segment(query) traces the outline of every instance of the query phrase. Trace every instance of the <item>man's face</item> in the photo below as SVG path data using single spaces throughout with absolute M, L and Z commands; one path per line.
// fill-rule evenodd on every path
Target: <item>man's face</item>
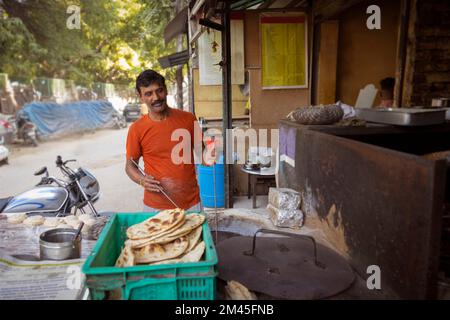
M 164 111 L 167 107 L 167 103 L 166 100 L 167 96 L 167 92 L 166 88 L 162 87 L 157 83 L 153 83 L 147 87 L 140 87 L 140 96 L 141 102 L 146 104 L 149 110 L 155 113 L 159 113 Z

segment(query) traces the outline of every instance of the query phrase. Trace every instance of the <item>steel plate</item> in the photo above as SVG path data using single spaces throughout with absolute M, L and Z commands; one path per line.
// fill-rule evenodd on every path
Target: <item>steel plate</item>
M 346 260 L 335 252 L 322 245 L 317 244 L 317 264 L 315 263 L 313 242 L 309 239 L 295 239 L 283 237 L 257 237 L 256 248 L 254 256 L 248 255 L 252 248 L 253 237 L 238 236 L 223 241 L 218 244 L 217 249 L 219 259 L 218 270 L 220 279 L 227 281 L 234 280 L 240 282 L 250 290 L 281 299 L 320 299 L 327 298 L 342 292 L 351 286 L 355 278 L 354 273 Z
M 360 108 L 356 110 L 356 116 L 367 121 L 386 124 L 406 126 L 420 126 L 433 125 L 445 123 L 446 111 L 445 109 L 426 109 L 404 108 L 386 108 L 376 109 L 368 108 L 366 109 Z

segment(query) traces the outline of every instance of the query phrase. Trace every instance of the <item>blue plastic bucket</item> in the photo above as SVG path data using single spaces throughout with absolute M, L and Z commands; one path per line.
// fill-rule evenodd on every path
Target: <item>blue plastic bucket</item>
M 225 203 L 224 198 L 224 167 L 223 162 L 221 163 L 215 164 L 213 169 L 213 166 L 206 166 L 198 165 L 197 168 L 198 179 L 200 191 L 200 196 L 203 207 L 214 207 L 216 204 L 216 207 L 224 207 Z M 214 174 L 215 172 L 216 200 L 214 202 Z

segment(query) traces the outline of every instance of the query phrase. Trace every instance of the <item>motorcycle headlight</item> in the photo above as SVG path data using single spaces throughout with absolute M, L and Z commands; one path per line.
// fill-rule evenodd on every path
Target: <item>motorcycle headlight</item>
M 98 195 L 99 191 L 99 184 L 96 178 L 90 173 L 86 170 L 82 168 L 78 169 L 80 176 L 80 181 L 79 179 L 80 184 L 83 189 L 83 191 L 87 194 L 89 198 L 92 198 Z

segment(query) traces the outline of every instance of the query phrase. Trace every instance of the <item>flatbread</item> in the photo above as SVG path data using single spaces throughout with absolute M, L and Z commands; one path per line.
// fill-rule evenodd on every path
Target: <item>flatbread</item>
M 170 210 L 165 210 L 150 218 L 141 223 L 132 226 L 127 229 L 127 238 L 134 240 L 143 239 L 156 236 L 161 234 L 171 229 L 181 222 L 179 221 L 184 219 L 184 209 L 172 209 Z
M 186 236 L 189 242 L 189 245 L 186 251 L 187 252 L 192 250 L 198 243 L 202 233 L 202 227 L 200 226 L 194 229 L 195 230 L 186 229 L 186 232 L 172 236 L 166 236 L 152 240 L 151 241 L 152 244 L 165 244 L 173 241 L 181 237 Z M 142 247 L 142 245 L 138 247 L 136 248 Z
M 27 217 L 27 214 L 25 213 L 17 213 L 13 214 L 8 214 L 7 219 L 8 222 L 14 224 L 19 224 L 23 222 Z
M 158 244 L 162 245 L 167 243 L 172 242 L 180 237 L 188 235 L 191 231 L 187 231 L 182 234 L 174 237 L 168 237 L 164 234 L 149 238 L 136 240 L 129 239 L 125 241 L 125 244 L 130 246 L 134 249 L 139 249 L 151 244 Z M 184 221 L 179 225 L 181 226 L 184 222 Z M 168 231 L 173 233 L 173 230 Z M 175 229 L 177 228 L 172 228 Z
M 141 248 L 149 244 L 156 243 L 161 243 L 158 241 L 154 241 L 152 240 L 158 239 L 172 232 L 176 229 L 177 229 L 183 225 L 185 221 L 185 217 L 184 215 L 182 220 L 181 220 L 175 225 L 161 234 L 155 236 L 142 239 L 132 240 L 134 239 L 127 239 L 126 244 L 131 246 L 133 248 Z
M 31 216 L 27 218 L 23 221 L 23 224 L 30 226 L 38 226 L 43 224 L 45 220 L 43 216 L 39 215 L 34 215 L 36 216 Z
M 94 221 L 95 224 L 95 217 L 91 216 L 93 215 L 87 214 L 82 214 L 77 217 L 79 221 L 81 221 L 85 223 L 85 224 L 89 224 L 86 222 L 90 221 Z
M 82 229 L 82 232 L 85 232 L 96 223 L 96 218 L 89 214 L 80 214 L 79 216 L 75 216 L 71 215 L 64 217 L 62 224 L 66 224 L 65 228 L 69 228 L 78 229 L 79 226 L 83 221 L 84 225 Z
M 164 245 L 156 244 L 151 244 L 139 249 L 133 251 L 135 255 L 137 264 L 147 264 L 153 262 L 176 258 L 184 253 L 189 246 L 189 242 L 187 237 L 181 237 L 172 242 L 168 243 Z
M 56 217 L 46 217 L 43 225 L 47 227 L 54 227 L 58 226 L 61 222 L 61 219 Z
M 205 220 L 205 216 L 201 214 L 190 214 L 188 215 L 187 215 L 184 223 L 181 227 L 175 230 L 171 233 L 166 235 L 166 237 L 172 237 L 179 236 L 186 233 L 187 231 L 190 232 L 195 229 L 199 226 L 202 225 Z
M 73 224 L 69 225 L 70 227 L 74 229 L 78 229 L 81 224 L 81 222 L 80 222 L 76 224 Z M 83 227 L 84 229 L 84 226 Z
M 84 221 L 82 220 L 80 221 L 84 222 L 84 226 L 87 227 L 92 227 L 94 224 L 95 226 L 96 220 L 95 218 L 87 218 L 89 219 L 85 219 Z
M 81 221 L 77 217 L 73 215 L 68 215 L 70 216 L 67 216 L 63 218 L 65 223 L 72 226 L 77 224 Z
M 200 261 L 201 257 L 202 257 L 206 247 L 204 241 L 202 241 L 196 245 L 193 250 L 190 251 L 184 254 L 180 257 L 176 259 L 171 259 L 153 263 L 150 263 L 150 265 L 170 264 L 181 263 L 191 263 Z
M 227 284 L 225 288 L 227 294 L 230 299 L 228 300 L 257 300 L 257 299 L 256 295 L 247 289 L 247 288 L 237 281 L 232 280 L 227 282 Z
M 118 267 L 127 267 L 134 266 L 135 264 L 135 256 L 132 249 L 128 246 L 125 246 L 122 250 L 122 251 L 117 260 L 116 261 L 115 266 Z
M 189 241 L 189 246 L 186 252 L 189 252 L 194 249 L 194 248 L 199 242 L 199 240 L 202 234 L 202 228 L 203 227 L 199 226 L 188 234 L 187 236 Z
M 56 228 L 70 228 L 68 229 L 72 228 L 71 226 L 64 223 L 61 223 L 57 225 Z
M 166 232 L 153 237 L 137 240 L 127 240 L 127 245 L 129 245 L 134 249 L 141 248 L 150 244 L 163 244 L 171 242 L 180 237 L 188 234 L 201 225 L 205 220 L 205 216 L 200 214 L 187 214 L 184 221 L 180 227 L 171 229 Z

